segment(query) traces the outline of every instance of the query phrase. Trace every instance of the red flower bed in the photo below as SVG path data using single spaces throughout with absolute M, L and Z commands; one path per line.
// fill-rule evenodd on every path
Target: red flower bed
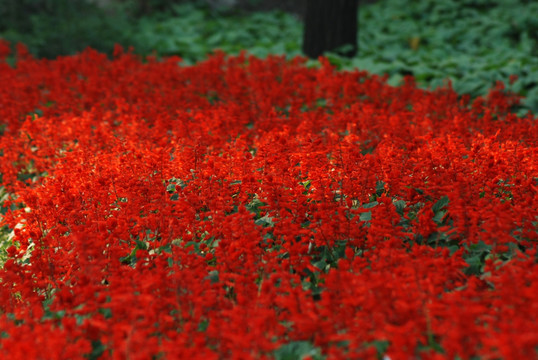
M 389 87 L 383 79 L 363 72 L 336 72 L 327 62 L 320 68 L 307 67 L 304 59 L 227 57 L 220 53 L 193 67 L 178 66 L 178 58 L 142 60 L 118 49 L 113 60 L 93 51 L 52 61 L 31 59 L 20 47 L 15 68 L 0 60 L 0 169 L 2 184 L 11 196 L 4 204 L 2 223 L 14 231 L 6 262 L 0 272 L 0 357 L 12 359 L 189 359 L 310 358 L 471 359 L 528 359 L 538 356 L 538 269 L 536 247 L 538 236 L 538 132 L 533 114 L 521 119 L 509 112 L 518 100 L 498 85 L 487 97 L 471 100 L 446 88 L 433 91 L 419 90 L 409 78 L 402 87 Z

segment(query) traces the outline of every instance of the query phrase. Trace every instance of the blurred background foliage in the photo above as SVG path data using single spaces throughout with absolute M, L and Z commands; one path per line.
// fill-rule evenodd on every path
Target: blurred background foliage
M 217 48 L 231 54 L 244 50 L 261 58 L 271 54 L 301 55 L 302 21 L 305 0 L 288 1 L 282 0 L 1 0 L 0 5 L 0 37 L 14 43 L 23 42 L 35 56 L 49 58 L 77 53 L 89 47 L 111 54 L 115 43 L 134 47 L 137 54 L 179 55 L 187 65 L 197 62 Z M 387 74 L 389 83 L 396 85 L 407 75 L 413 75 L 420 86 L 433 88 L 444 85 L 449 79 L 456 91 L 474 96 L 484 95 L 498 80 L 506 83 L 508 89 L 527 97 L 519 111 L 523 115 L 528 109 L 538 114 L 538 7 L 538 2 L 531 0 L 467 0 L 449 1 L 427 0 L 362 0 L 359 13 L 359 54 L 353 59 L 342 58 L 334 54 L 327 54 L 331 62 L 343 69 L 357 68 L 379 74 Z M 512 84 L 508 84 L 510 75 L 517 75 L 519 79 Z

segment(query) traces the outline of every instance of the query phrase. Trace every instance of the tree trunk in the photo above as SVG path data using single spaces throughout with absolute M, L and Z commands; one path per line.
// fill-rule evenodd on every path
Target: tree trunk
M 303 44 L 303 51 L 309 58 L 316 58 L 328 51 L 334 51 L 344 56 L 352 57 L 356 54 L 358 49 L 357 42 L 358 20 L 358 0 L 307 0 L 304 23 Z

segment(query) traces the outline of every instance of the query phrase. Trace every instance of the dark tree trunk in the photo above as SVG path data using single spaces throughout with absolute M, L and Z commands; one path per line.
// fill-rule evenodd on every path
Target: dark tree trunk
M 358 49 L 357 42 L 358 20 L 358 0 L 307 0 L 304 22 L 303 45 L 303 51 L 309 58 L 317 58 L 325 52 L 339 50 L 338 53 L 348 57 L 352 57 L 356 54 Z

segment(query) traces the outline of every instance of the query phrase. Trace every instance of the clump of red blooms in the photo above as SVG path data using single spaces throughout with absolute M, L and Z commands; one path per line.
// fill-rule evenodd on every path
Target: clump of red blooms
M 195 66 L 181 66 L 180 58 L 140 58 L 117 47 L 113 59 L 91 50 L 54 60 L 36 60 L 18 45 L 15 66 L 8 65 L 9 44 L 3 43 L 0 48 L 0 121 L 4 129 L 0 141 L 0 169 L 2 184 L 11 195 L 1 224 L 15 230 L 7 259 L 0 273 L 0 357 L 7 359 L 268 359 L 285 344 L 307 341 L 329 359 L 366 359 L 384 355 L 392 359 L 497 359 L 528 359 L 538 357 L 538 269 L 537 258 L 538 184 L 538 132 L 534 115 L 519 117 L 510 112 L 519 100 L 499 84 L 485 97 L 472 100 L 447 87 L 431 91 L 417 88 L 411 77 L 400 87 L 387 86 L 385 79 L 362 71 L 338 72 L 323 58 L 321 67 L 308 67 L 305 59 L 274 56 L 263 60 L 243 55 L 230 58 L 219 52 Z

